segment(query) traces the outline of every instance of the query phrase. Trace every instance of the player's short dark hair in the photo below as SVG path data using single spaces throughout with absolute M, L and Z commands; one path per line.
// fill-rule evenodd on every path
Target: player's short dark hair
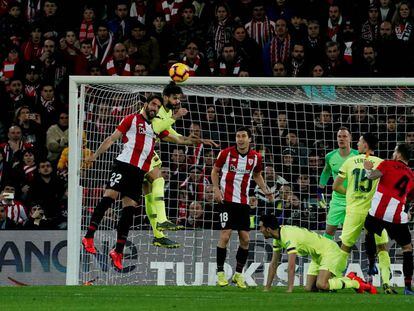
M 183 92 L 180 86 L 179 86 L 173 81 L 171 81 L 163 90 L 163 96 L 168 96 L 168 97 L 174 94 L 183 94 Z
M 239 127 L 236 132 L 237 134 L 237 132 L 246 131 L 248 135 L 249 139 L 250 138 L 252 137 L 252 133 L 250 128 L 243 126 L 241 127 Z
M 279 224 L 277 217 L 272 213 L 268 214 L 265 214 L 261 215 L 260 220 L 263 224 L 264 227 L 273 229 L 274 230 L 279 228 L 280 227 Z
M 362 134 L 362 136 L 366 143 L 367 143 L 370 150 L 375 150 L 377 149 L 378 139 L 376 135 L 372 133 L 367 132 L 367 133 Z
M 398 144 L 397 147 L 396 151 L 398 152 L 405 161 L 409 161 L 412 153 L 410 148 L 408 144 L 400 143 L 402 144 Z
M 148 103 L 155 99 L 159 100 L 162 105 L 163 101 L 163 100 L 161 96 L 154 94 L 150 94 L 147 98 L 146 102 Z

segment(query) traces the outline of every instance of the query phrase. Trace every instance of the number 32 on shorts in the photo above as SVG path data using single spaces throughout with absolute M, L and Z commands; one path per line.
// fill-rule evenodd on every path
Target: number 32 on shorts
M 221 212 L 219 215 L 222 228 L 225 228 L 226 226 L 226 224 L 228 220 L 228 212 Z

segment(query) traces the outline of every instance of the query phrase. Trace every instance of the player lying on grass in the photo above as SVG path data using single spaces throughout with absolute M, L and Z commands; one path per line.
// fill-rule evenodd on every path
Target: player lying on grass
M 413 271 L 413 250 L 411 242 L 412 238 L 408 224 L 409 219 L 406 205 L 407 199 L 412 200 L 414 196 L 414 173 L 408 166 L 408 162 L 410 158 L 410 149 L 408 145 L 404 144 L 397 145 L 393 154 L 392 160 L 385 160 L 378 165 L 377 169 L 373 170 L 374 165 L 369 161 L 364 161 L 364 166 L 367 178 L 370 180 L 379 179 L 379 183 L 371 203 L 371 207 L 368 215 L 365 221 L 365 227 L 368 232 L 367 235 L 371 235 L 380 233 L 385 229 L 391 238 L 397 242 L 402 248 L 403 260 L 403 270 L 405 285 L 404 294 L 409 295 L 414 295 L 411 286 Z
M 273 254 L 269 270 L 265 291 L 270 290 L 279 262 L 281 250 L 285 249 L 288 255 L 288 287 L 287 292 L 293 292 L 294 284 L 296 261 L 296 256 L 311 256 L 312 259 L 307 274 L 307 280 L 305 289 L 310 292 L 315 288 L 323 291 L 353 288 L 359 293 L 367 292 L 375 295 L 377 292 L 375 287 L 365 282 L 353 272 L 349 273 L 345 278 L 342 274 L 346 267 L 345 262 L 341 260 L 342 250 L 335 242 L 307 229 L 302 228 L 295 226 L 279 226 L 277 218 L 272 213 L 261 217 L 259 222 L 260 230 L 265 238 L 273 238 Z

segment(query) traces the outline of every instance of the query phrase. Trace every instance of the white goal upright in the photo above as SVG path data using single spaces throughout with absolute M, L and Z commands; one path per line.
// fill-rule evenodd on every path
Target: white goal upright
M 245 271 L 246 282 L 252 286 L 264 284 L 272 252 L 271 241 L 265 241 L 257 228 L 259 215 L 264 212 L 275 212 L 281 224 L 292 224 L 324 232 L 328 209 L 319 207 L 316 188 L 324 165 L 324 156 L 337 147 L 336 132 L 343 125 L 352 132 L 352 147 L 356 149 L 356 141 L 360 134 L 369 131 L 377 134 L 379 138 L 377 156 L 389 158 L 395 145 L 400 142 L 406 142 L 414 146 L 414 79 L 316 78 L 230 78 L 192 77 L 180 85 L 183 90 L 182 106 L 190 112 L 174 125 L 177 132 L 187 135 L 196 133 L 219 142 L 221 149 L 233 144 L 235 131 L 240 126 L 248 126 L 253 132 L 252 147 L 263 153 L 265 180 L 274 192 L 277 200 L 274 204 L 268 203 L 254 186 L 250 189 L 251 211 L 251 239 L 249 256 Z M 107 212 L 94 237 L 98 255 L 85 254 L 80 242 L 89 223 L 92 212 L 103 193 L 113 160 L 122 148 L 121 142 L 115 144 L 90 167 L 85 167 L 81 161 L 86 149 L 95 151 L 104 138 L 112 133 L 123 117 L 140 109 L 148 94 L 160 93 L 170 79 L 166 77 L 114 77 L 70 76 L 69 187 L 67 285 L 75 285 L 90 282 L 98 284 L 175 285 L 215 285 L 215 255 L 219 232 L 218 220 L 214 208 L 209 173 L 219 150 L 205 146 L 183 148 L 163 142 L 156 145 L 163 161 L 163 174 L 166 180 L 165 196 L 168 217 L 172 221 L 185 225 L 185 230 L 168 234 L 169 238 L 182 244 L 179 249 L 162 249 L 152 245 L 152 232 L 145 214 L 145 208 L 136 213 L 126 246 L 123 271 L 117 271 L 112 267 L 108 254 L 115 244 L 116 226 L 120 209 L 120 200 Z M 366 273 L 367 263 L 362 237 L 355 247 L 350 258 L 350 269 Z M 394 272 L 391 283 L 403 285 L 400 251 L 392 243 L 390 253 Z M 229 277 L 234 268 L 237 240 L 235 235 L 230 242 L 225 270 Z M 297 284 L 304 284 L 308 260 L 299 259 Z M 287 277 L 285 259 L 277 272 L 277 284 L 283 285 Z M 331 189 L 329 184 L 325 191 L 329 200 Z M 379 286 L 379 277 L 373 283 Z

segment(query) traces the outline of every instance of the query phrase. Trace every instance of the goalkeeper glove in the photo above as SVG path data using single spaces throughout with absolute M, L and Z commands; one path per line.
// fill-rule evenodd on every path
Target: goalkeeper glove
M 324 189 L 318 187 L 317 192 L 317 199 L 319 208 L 327 208 L 327 203 L 325 199 L 324 193 Z

